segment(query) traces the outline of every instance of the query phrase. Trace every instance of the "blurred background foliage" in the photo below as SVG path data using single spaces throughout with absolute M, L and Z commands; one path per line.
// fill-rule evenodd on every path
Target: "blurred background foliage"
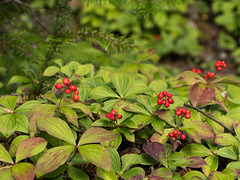
M 39 95 L 45 89 L 51 88 L 56 79 L 43 77 L 43 73 L 46 68 L 54 64 L 55 60 L 62 58 L 64 65 L 71 61 L 76 61 L 82 64 L 93 63 L 95 67 L 106 66 L 118 67 L 123 71 L 141 71 L 132 67 L 135 63 L 144 63 L 146 67 L 142 69 L 151 81 L 156 75 L 149 75 L 156 64 L 164 77 L 174 76 L 181 71 L 195 67 L 203 69 L 211 69 L 210 62 L 218 60 L 225 60 L 229 64 L 228 73 L 233 73 L 239 75 L 240 63 L 240 5 L 239 0 L 212 0 L 180 1 L 174 1 L 170 0 L 162 1 L 138 0 L 132 1 L 126 0 L 92 1 L 88 0 L 84 1 L 74 0 L 70 2 L 71 10 L 63 5 L 69 0 L 31 0 L 2 0 L 0 4 L 0 94 L 22 93 L 24 87 L 31 87 L 24 92 L 32 91 L 35 95 Z

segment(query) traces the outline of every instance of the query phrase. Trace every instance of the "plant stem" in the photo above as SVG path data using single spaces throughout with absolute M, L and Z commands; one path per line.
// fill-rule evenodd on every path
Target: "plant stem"
M 233 135 L 235 135 L 235 132 L 230 129 L 220 122 L 218 121 L 214 118 L 200 110 L 200 109 L 189 104 L 184 103 L 184 105 L 193 109 L 196 110 L 201 113 L 207 117 L 220 125 L 226 129 Z
M 183 116 L 181 116 L 181 118 L 179 122 L 179 123 L 176 128 L 179 129 L 181 123 L 183 118 Z
M 154 115 L 153 113 L 152 116 L 156 115 L 157 111 L 159 110 L 162 105 L 159 105 L 159 106 L 155 112 L 154 111 Z
M 64 94 L 63 92 L 62 95 L 58 105 L 57 106 L 57 111 L 55 115 L 55 117 L 58 115 L 61 102 L 63 98 Z
M 171 145 L 168 150 L 167 155 L 168 155 L 173 146 L 173 145 L 176 141 L 176 138 L 171 144 Z

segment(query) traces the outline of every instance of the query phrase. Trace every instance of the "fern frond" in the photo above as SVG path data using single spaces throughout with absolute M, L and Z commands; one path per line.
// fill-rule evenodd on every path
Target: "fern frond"
M 126 38 L 125 36 L 114 36 L 113 34 L 109 33 L 99 32 L 98 30 L 94 30 L 90 28 L 83 28 L 78 32 L 77 33 L 78 37 L 76 38 L 82 38 L 86 39 L 90 41 L 96 40 L 104 47 L 104 51 L 109 54 L 117 53 L 121 53 L 130 51 L 137 47 L 138 46 L 134 45 L 134 41 L 130 38 Z M 74 36 L 74 33 L 73 34 Z

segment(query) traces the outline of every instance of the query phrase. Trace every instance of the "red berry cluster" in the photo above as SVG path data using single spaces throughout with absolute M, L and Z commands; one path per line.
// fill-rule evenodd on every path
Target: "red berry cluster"
M 191 117 L 190 113 L 191 114 L 190 110 L 182 108 L 178 108 L 175 112 L 176 115 L 178 116 L 182 115 L 180 116 L 187 118 L 185 119 L 189 119 Z
M 159 99 L 157 100 L 157 104 L 160 105 L 164 104 L 164 105 L 167 109 L 170 105 L 171 104 L 175 103 L 174 102 L 173 98 L 172 100 L 172 95 L 171 93 L 167 93 L 167 91 L 163 90 L 165 91 L 160 92 L 157 96 Z
M 65 87 L 65 93 L 68 94 L 73 93 L 74 95 L 73 99 L 76 101 L 80 100 L 79 99 L 79 91 L 78 91 L 76 86 L 74 85 L 70 85 L 69 79 L 65 78 L 62 80 L 62 81 L 65 86 L 64 89 Z M 62 89 L 63 87 L 64 86 L 60 83 L 57 83 L 55 86 L 56 89 Z
M 122 119 L 122 115 L 118 114 L 115 110 L 113 110 L 109 113 L 107 113 L 106 117 L 113 121 L 116 121 L 118 119 Z
M 199 74 L 202 73 L 201 69 L 192 68 L 192 71 Z
M 218 61 L 215 63 L 215 66 L 219 72 L 220 71 L 222 70 L 222 67 L 225 68 L 228 66 L 225 64 L 225 61 Z
M 208 79 L 212 79 L 215 75 L 215 73 L 207 72 L 206 76 L 205 74 L 204 77 L 207 82 Z
M 147 52 L 149 53 L 153 51 L 152 49 L 148 49 Z
M 171 138 L 175 138 L 173 137 L 178 138 L 180 136 L 182 140 L 185 140 L 186 139 L 186 135 L 184 134 L 181 133 L 183 132 L 176 130 L 172 131 L 174 132 L 169 133 L 169 137 Z

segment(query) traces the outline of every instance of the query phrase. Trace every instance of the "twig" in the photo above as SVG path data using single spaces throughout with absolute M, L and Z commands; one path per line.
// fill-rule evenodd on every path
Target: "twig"
M 41 23 L 40 19 L 39 19 L 31 6 L 19 0 L 11 0 L 14 2 L 24 6 L 28 8 L 28 10 L 29 8 L 32 14 L 33 14 L 34 18 L 39 25 L 46 31 L 49 33 L 50 33 L 49 29 Z
M 0 6 L 8 3 L 14 0 L 6 0 L 2 2 L 0 2 Z
M 193 109 L 196 110 L 201 113 L 207 117 L 220 125 L 226 129 L 233 135 L 235 135 L 235 132 L 230 129 L 220 122 L 215 119 L 209 115 L 200 110 L 200 109 L 189 104 L 184 103 L 184 105 Z

